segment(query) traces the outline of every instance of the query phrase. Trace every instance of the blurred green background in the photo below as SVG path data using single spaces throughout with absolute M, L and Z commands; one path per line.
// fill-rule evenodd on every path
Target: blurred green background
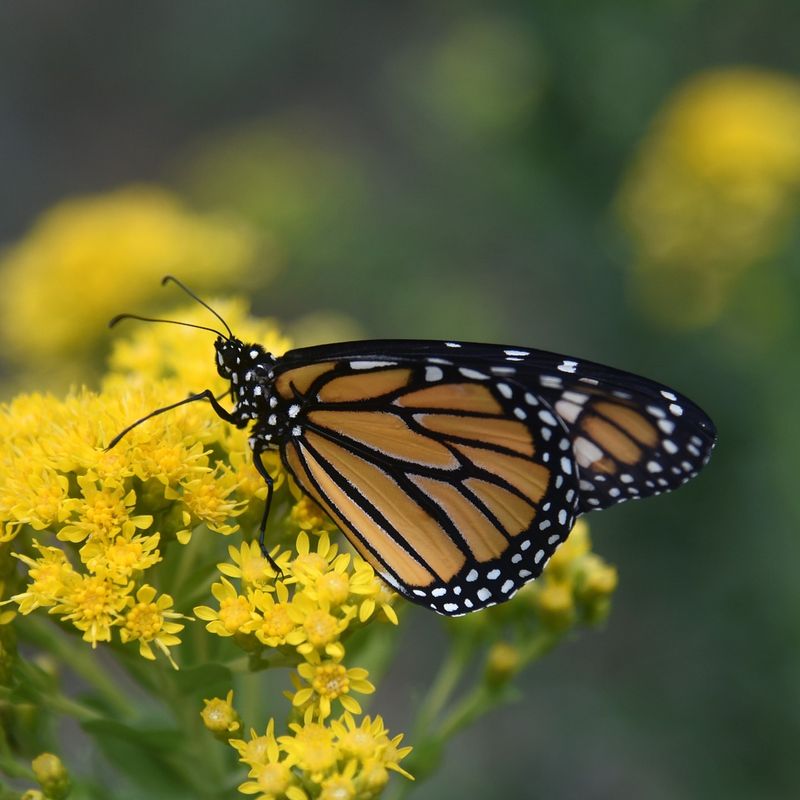
M 786 798 L 800 794 L 795 760 L 800 733 L 800 602 L 798 517 L 800 290 L 800 51 L 796 0 L 529 2 L 354 3 L 48 2 L 0 5 L 0 239 L 8 245 L 0 260 L 5 392 L 95 380 L 108 340 L 102 321 L 118 310 L 152 310 L 175 301 L 158 290 L 156 276 L 171 268 L 210 293 L 250 295 L 255 312 L 278 318 L 298 343 L 354 337 L 452 338 L 533 346 L 609 363 L 671 384 L 703 405 L 719 426 L 720 444 L 708 471 L 677 494 L 591 516 L 596 551 L 619 566 L 621 583 L 607 628 L 564 645 L 525 676 L 519 703 L 497 712 L 453 742 L 441 771 L 415 797 Z M 375 704 L 394 731 L 408 728 L 412 705 L 448 644 L 438 618 L 415 610 L 403 632 L 405 653 L 381 687 Z M 154 220 L 173 217 L 182 225 L 213 221 L 234 238 L 194 251 L 157 250 Z M 133 206 L 112 211 L 122 192 Z

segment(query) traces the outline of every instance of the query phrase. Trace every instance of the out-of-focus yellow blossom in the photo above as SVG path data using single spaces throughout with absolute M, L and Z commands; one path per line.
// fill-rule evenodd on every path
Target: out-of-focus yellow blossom
M 71 364 L 103 337 L 106 321 L 121 310 L 145 307 L 159 293 L 158 281 L 164 274 L 176 272 L 202 290 L 243 274 L 255 255 L 257 244 L 253 231 L 233 219 L 188 211 L 173 194 L 153 186 L 133 186 L 105 194 L 67 199 L 43 214 L 23 239 L 7 251 L 0 263 L 0 331 L 6 351 L 31 361 L 57 367 L 67 353 Z
M 35 777 L 41 786 L 47 800 L 63 800 L 69 795 L 71 787 L 70 777 L 63 763 L 59 757 L 51 753 L 43 753 L 33 759 L 31 766 Z
M 519 648 L 507 642 L 502 641 L 494 644 L 490 649 L 487 657 L 485 670 L 487 682 L 493 686 L 499 686 L 508 682 L 519 670 L 522 665 L 522 661 Z
M 215 737 L 227 742 L 242 727 L 237 710 L 233 706 L 233 689 L 227 693 L 225 700 L 218 698 L 204 699 L 204 707 L 201 713 L 203 723 L 207 729 L 213 733 Z
M 290 523 L 305 531 L 315 534 L 329 533 L 336 529 L 331 519 L 320 508 L 316 503 L 307 496 L 301 494 L 292 481 L 293 493 L 297 499 L 291 509 L 289 519 Z
M 741 274 L 770 256 L 781 243 L 787 219 L 795 207 L 800 183 L 800 81 L 787 75 L 753 68 L 729 68 L 699 74 L 679 89 L 662 108 L 622 184 L 617 203 L 619 214 L 632 239 L 634 248 L 633 288 L 661 321 L 674 326 L 693 326 L 711 323 L 720 315 Z

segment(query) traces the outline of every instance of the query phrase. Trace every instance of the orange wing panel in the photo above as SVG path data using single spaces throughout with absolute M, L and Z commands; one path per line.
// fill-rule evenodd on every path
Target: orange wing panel
M 508 540 L 497 530 L 489 519 L 466 497 L 462 495 L 456 487 L 449 483 L 420 476 L 412 476 L 413 482 L 441 507 L 456 527 L 475 558 L 482 562 L 498 558 L 508 546 Z
M 422 561 L 445 582 L 451 579 L 461 568 L 465 561 L 465 555 L 435 520 L 399 487 L 397 483 L 379 468 L 347 450 L 315 433 L 309 432 L 305 440 L 360 494 L 379 510 L 389 523 L 419 556 Z M 369 530 L 364 530 L 353 520 L 364 537 L 369 539 Z
M 426 428 L 446 435 L 485 442 L 513 450 L 531 459 L 534 454 L 534 447 L 530 432 L 526 426 L 519 421 L 504 419 L 466 417 L 447 414 L 417 414 L 414 419 Z
M 424 435 L 411 431 L 401 417 L 391 413 L 329 410 L 312 411 L 308 417 L 310 422 L 348 437 L 390 457 L 427 466 L 452 470 L 458 468 L 459 462 L 447 447 Z
M 389 370 L 379 370 L 347 375 L 334 378 L 325 384 L 318 394 L 318 399 L 322 402 L 328 403 L 347 402 L 357 402 L 375 398 L 403 388 L 407 385 L 411 375 L 411 369 L 393 369 Z
M 503 413 L 501 406 L 491 393 L 485 386 L 473 383 L 460 383 L 456 384 L 441 384 L 406 394 L 395 400 L 395 404 L 405 407 L 425 409 L 432 408 L 440 408 L 452 411 L 463 411 L 494 415 L 499 415 Z

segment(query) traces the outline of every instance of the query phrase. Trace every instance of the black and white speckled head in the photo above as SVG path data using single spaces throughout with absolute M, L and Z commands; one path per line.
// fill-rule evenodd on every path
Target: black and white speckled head
M 260 400 L 268 395 L 268 390 L 273 378 L 273 370 L 276 360 L 273 355 L 265 351 L 261 345 L 246 343 L 233 336 L 227 337 L 220 336 L 215 340 L 216 363 L 218 374 L 231 382 L 231 393 L 240 412 L 244 412 L 246 418 L 256 418 L 256 410 L 261 404 Z

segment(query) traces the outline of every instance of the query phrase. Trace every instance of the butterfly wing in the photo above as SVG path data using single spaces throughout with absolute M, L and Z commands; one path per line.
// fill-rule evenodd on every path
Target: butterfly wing
M 664 387 L 611 369 L 539 351 L 455 343 L 401 341 L 348 343 L 290 351 L 275 366 L 275 392 L 297 408 L 292 435 L 281 450 L 284 463 L 304 489 L 337 521 L 354 545 L 391 584 L 415 601 L 447 614 L 465 613 L 508 598 L 522 585 L 537 576 L 582 511 L 674 488 L 697 470 L 713 444 L 713 427 L 696 407 Z M 706 437 L 690 472 L 672 473 L 674 459 L 663 443 L 690 445 L 692 436 Z M 667 401 L 681 406 L 682 414 L 670 413 Z M 646 409 L 660 401 L 659 412 Z

